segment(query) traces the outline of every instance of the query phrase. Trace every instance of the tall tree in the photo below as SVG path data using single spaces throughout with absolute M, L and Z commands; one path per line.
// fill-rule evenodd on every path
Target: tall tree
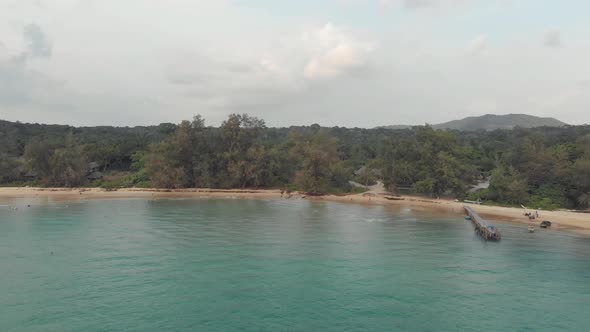
M 12 157 L 5 153 L 0 152 L 0 183 L 4 183 L 14 181 L 18 179 L 19 173 L 20 163 L 16 158 Z
M 174 145 L 169 140 L 161 143 L 150 146 L 145 162 L 145 169 L 151 180 L 152 186 L 159 188 L 183 188 L 187 182 L 185 170 L 174 157 L 176 151 Z
M 293 149 L 295 155 L 301 154 L 302 160 L 300 168 L 296 174 L 295 181 L 299 188 L 308 193 L 313 194 L 322 194 L 327 192 L 335 177 L 340 170 L 341 162 L 338 157 L 336 139 L 327 135 L 325 132 L 321 131 L 312 137 L 304 139 L 296 143 Z
M 51 170 L 51 176 L 49 180 L 50 184 L 58 186 L 63 186 L 70 187 L 79 186 L 84 183 L 87 170 L 87 161 L 82 149 L 82 146 L 77 142 L 75 140 L 71 131 L 66 137 L 63 148 L 58 148 L 54 150 L 50 160 Z

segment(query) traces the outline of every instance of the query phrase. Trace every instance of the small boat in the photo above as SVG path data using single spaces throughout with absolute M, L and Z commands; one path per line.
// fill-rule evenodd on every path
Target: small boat
M 540 225 L 541 228 L 546 228 L 551 227 L 551 222 L 546 220 L 544 221 L 542 221 Z
M 470 216 L 465 216 L 464 219 L 467 220 L 472 220 L 472 217 Z
M 529 233 L 533 233 L 535 232 L 535 228 L 534 225 L 529 225 L 528 227 L 528 231 Z

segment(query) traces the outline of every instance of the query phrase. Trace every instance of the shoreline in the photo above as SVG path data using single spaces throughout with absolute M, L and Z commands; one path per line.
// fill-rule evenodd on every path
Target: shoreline
M 0 202 L 13 199 L 42 198 L 66 201 L 76 201 L 96 199 L 115 199 L 136 198 L 145 199 L 188 198 L 265 199 L 304 199 L 316 201 L 327 201 L 371 205 L 410 207 L 427 212 L 438 211 L 458 215 L 464 215 L 463 207 L 464 203 L 445 199 L 432 199 L 413 196 L 391 196 L 371 193 L 351 194 L 340 196 L 331 195 L 319 196 L 308 196 L 296 192 L 288 194 L 278 189 L 253 190 L 247 189 L 151 189 L 126 188 L 108 191 L 100 188 L 52 188 L 0 187 Z M 564 211 L 539 211 L 540 217 L 533 222 L 537 225 L 544 220 L 549 220 L 553 224 L 551 229 L 570 231 L 590 236 L 590 214 L 579 213 Z M 482 217 L 492 220 L 519 223 L 525 225 L 531 223 L 523 214 L 525 209 L 495 206 L 471 205 Z

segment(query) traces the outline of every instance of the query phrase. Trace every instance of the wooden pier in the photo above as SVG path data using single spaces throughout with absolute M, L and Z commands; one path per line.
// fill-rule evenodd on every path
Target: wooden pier
M 481 237 L 486 240 L 494 241 L 498 241 L 501 239 L 501 235 L 495 226 L 489 223 L 470 207 L 464 204 L 464 209 L 467 214 L 470 218 L 475 228 L 475 232 Z

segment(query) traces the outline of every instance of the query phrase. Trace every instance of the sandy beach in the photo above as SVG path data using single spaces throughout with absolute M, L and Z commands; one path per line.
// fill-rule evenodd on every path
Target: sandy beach
M 288 194 L 279 190 L 259 190 L 237 189 L 224 190 L 220 189 L 179 189 L 175 190 L 159 189 L 139 189 L 131 188 L 108 191 L 99 188 L 0 188 L 0 202 L 10 205 L 11 200 L 23 198 L 32 198 L 71 201 L 98 199 L 139 198 L 148 199 L 179 198 L 220 198 L 243 199 L 302 199 L 348 203 L 376 205 L 406 206 L 425 212 L 438 212 L 450 214 L 462 215 L 464 203 L 452 200 L 440 199 L 433 199 L 411 196 L 392 196 L 373 193 L 355 194 L 340 196 L 331 195 L 321 196 L 309 196 L 297 193 Z M 572 231 L 590 236 L 590 214 L 579 213 L 566 211 L 539 211 L 539 218 L 534 221 L 536 225 L 543 220 L 550 220 L 553 224 L 551 229 Z M 492 220 L 530 224 L 529 219 L 524 215 L 525 209 L 494 206 L 471 205 L 482 217 Z

